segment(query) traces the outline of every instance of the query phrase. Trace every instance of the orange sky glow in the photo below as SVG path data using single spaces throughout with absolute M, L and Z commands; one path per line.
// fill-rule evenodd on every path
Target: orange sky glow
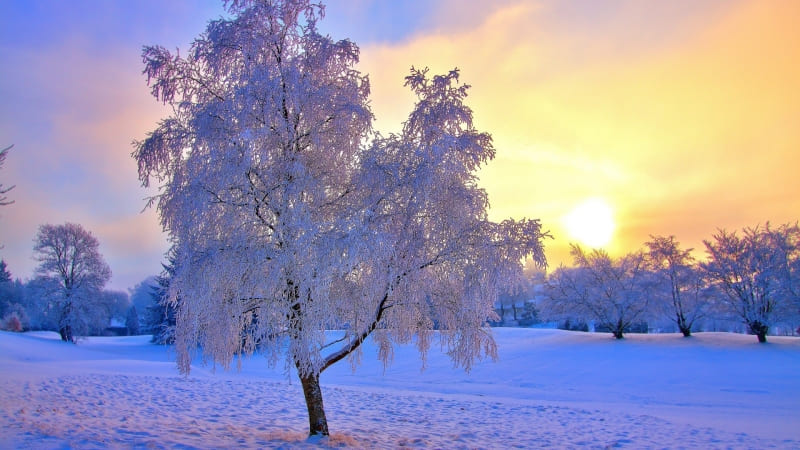
M 731 2 L 706 10 L 699 1 L 687 10 L 665 11 L 666 5 L 648 10 L 646 2 L 624 3 L 605 23 L 592 25 L 604 34 L 574 32 L 573 24 L 554 21 L 553 2 L 529 2 L 496 8 L 473 28 L 428 32 L 399 43 L 362 46 L 362 70 L 371 74 L 377 129 L 395 131 L 414 101 L 402 87 L 402 76 L 410 65 L 429 66 L 434 73 L 460 67 L 463 81 L 473 86 L 468 100 L 475 112 L 477 128 L 492 133 L 499 156 L 481 172 L 482 183 L 491 196 L 491 218 L 540 218 L 555 238 L 546 245 L 551 268 L 570 263 L 563 218 L 586 198 L 604 198 L 612 208 L 617 228 L 607 249 L 613 254 L 638 250 L 651 234 L 675 235 L 684 246 L 702 249 L 702 242 L 719 228 L 738 229 L 767 221 L 783 223 L 800 219 L 800 90 L 796 89 L 800 74 L 800 2 L 784 1 Z
M 480 171 L 481 183 L 489 192 L 491 219 L 538 218 L 554 237 L 545 243 L 550 268 L 571 263 L 568 250 L 587 202 L 602 206 L 587 211 L 612 211 L 611 238 L 606 248 L 613 256 L 642 248 L 649 235 L 672 235 L 703 258 L 703 242 L 720 228 L 735 230 L 769 221 L 775 225 L 800 220 L 800 1 L 790 0 L 495 0 L 490 2 L 477 0 L 326 0 L 327 10 L 319 29 L 336 39 L 351 38 L 362 49 L 359 69 L 370 75 L 376 130 L 397 132 L 415 100 L 402 84 L 411 66 L 430 68 L 433 74 L 460 68 L 462 81 L 472 86 L 467 102 L 474 110 L 476 128 L 492 134 L 498 157 Z M 225 12 L 218 0 L 112 1 L 75 0 L 71 2 L 7 2 L 0 5 L 8 26 L 0 29 L 0 60 L 6 62 L 0 82 L 0 148 L 15 144 L 0 174 L 4 186 L 17 185 L 8 195 L 16 202 L 0 209 L 0 254 L 14 277 L 28 278 L 33 274 L 32 241 L 39 224 L 76 222 L 96 234 L 113 273 L 112 289 L 125 289 L 161 271 L 168 242 L 153 208 L 142 213 L 149 192 L 140 187 L 130 142 L 144 137 L 170 111 L 151 97 L 142 72 L 141 46 L 149 43 L 185 50 L 210 20 Z

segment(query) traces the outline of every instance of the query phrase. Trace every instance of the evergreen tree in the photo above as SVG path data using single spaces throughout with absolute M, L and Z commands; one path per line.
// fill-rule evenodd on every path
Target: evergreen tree
M 125 322 L 128 334 L 132 336 L 140 334 L 139 317 L 135 305 L 132 305 L 128 310 Z
M 12 282 L 12 278 L 11 274 L 7 269 L 7 265 L 5 261 L 4 260 L 0 260 L 0 283 Z
M 175 272 L 175 251 L 173 246 L 167 256 L 167 263 L 162 265 L 163 269 L 162 273 L 156 277 L 156 283 L 151 292 L 153 303 L 148 309 L 147 326 L 153 335 L 151 342 L 164 345 L 173 344 L 175 337 L 176 315 L 176 308 L 177 302 L 170 302 L 168 295 L 171 279 Z

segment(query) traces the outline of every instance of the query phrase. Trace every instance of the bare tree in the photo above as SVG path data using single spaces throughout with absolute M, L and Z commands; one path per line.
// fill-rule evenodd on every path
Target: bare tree
M 415 341 L 424 357 L 435 329 L 454 362 L 468 369 L 478 358 L 495 356 L 495 346 L 486 321 L 495 317 L 492 306 L 502 288 L 522 278 L 521 260 L 529 256 L 543 266 L 542 229 L 536 220 L 489 222 L 487 193 L 477 186 L 476 170 L 495 156 L 490 136 L 474 129 L 471 110 L 464 104 L 468 86 L 459 83 L 459 71 L 429 78 L 426 70 L 412 70 L 406 81 L 418 101 L 399 135 L 372 137 L 368 79 L 354 68 L 360 51 L 350 40 L 334 41 L 316 30 L 323 8 L 307 0 L 243 1 L 229 2 L 230 19 L 214 20 L 183 59 L 160 47 L 146 47 L 143 56 L 153 95 L 172 106 L 175 112 L 143 141 L 135 144 L 142 183 L 161 182 L 161 194 L 153 200 L 176 247 L 176 262 L 169 283 L 169 295 L 177 309 L 175 338 L 180 370 L 187 372 L 198 349 L 227 367 L 235 355 L 262 350 L 274 364 L 281 359 L 299 375 L 307 404 L 310 435 L 328 435 L 319 377 L 325 369 L 347 357 L 355 365 L 361 344 L 371 335 L 379 344 L 381 359 L 388 364 L 393 344 Z M 345 329 L 337 335 L 329 329 Z
M 757 336 L 759 342 L 765 343 L 770 328 L 776 321 L 796 314 L 797 304 L 797 269 L 800 258 L 800 227 L 796 224 L 785 224 L 774 229 L 767 222 L 763 227 L 759 226 L 744 228 L 741 235 L 721 229 L 713 237 L 713 241 L 704 241 L 710 260 L 701 265 L 707 277 L 715 283 L 724 294 L 722 298 L 724 305 L 744 322 L 749 332 Z
M 111 276 L 111 272 L 99 251 L 99 242 L 92 234 L 76 224 L 68 223 L 61 225 L 41 225 L 34 241 L 35 258 L 39 261 L 34 282 L 37 287 L 36 291 L 46 299 L 50 309 L 56 313 L 58 327 L 62 340 L 75 343 L 77 335 L 87 333 L 92 323 L 91 318 L 98 314 L 102 303 L 102 289 Z
M 692 249 L 681 249 L 674 236 L 651 236 L 651 240 L 645 243 L 648 249 L 646 256 L 648 265 L 656 279 L 652 297 L 657 301 L 660 310 L 677 325 L 680 332 L 686 337 L 691 336 L 692 329 L 696 322 L 706 316 L 712 297 L 713 289 L 707 285 L 702 275 L 696 267 L 696 262 L 691 253 Z
M 0 206 L 8 205 L 14 203 L 14 201 L 7 198 L 6 194 L 12 190 L 16 186 L 4 187 L 0 182 Z M 0 151 L 0 168 L 2 168 L 5 162 L 8 152 L 14 146 L 12 145 L 1 150 Z
M 625 333 L 632 325 L 645 318 L 648 308 L 651 281 L 649 280 L 642 253 L 632 253 L 615 260 L 602 250 L 596 249 L 587 254 L 578 246 L 573 244 L 570 249 L 576 267 L 560 267 L 548 278 L 547 295 L 543 306 L 551 317 L 558 316 L 577 318 L 585 320 L 594 320 L 599 327 L 609 329 L 616 339 L 622 339 Z

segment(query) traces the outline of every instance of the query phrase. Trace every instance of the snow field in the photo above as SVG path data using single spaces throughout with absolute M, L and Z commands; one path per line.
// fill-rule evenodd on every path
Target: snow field
M 468 374 L 452 368 L 446 356 L 432 348 L 424 373 L 413 347 L 398 347 L 393 365 L 385 369 L 374 359 L 375 349 L 367 345 L 361 366 L 354 373 L 345 361 L 321 375 L 332 438 L 324 443 L 305 442 L 307 418 L 299 382 L 277 369 L 269 369 L 262 358 L 244 360 L 240 373 L 195 366 L 189 378 L 178 375 L 167 348 L 147 344 L 146 337 L 88 339 L 75 347 L 41 335 L 0 333 L 0 419 L 2 448 L 231 448 L 299 448 L 323 446 L 361 448 L 800 448 L 800 380 L 800 338 L 772 338 L 770 344 L 758 345 L 754 337 L 705 332 L 689 340 L 673 335 L 632 336 L 620 343 L 606 335 L 564 332 L 556 330 L 495 329 L 500 361 L 480 363 Z

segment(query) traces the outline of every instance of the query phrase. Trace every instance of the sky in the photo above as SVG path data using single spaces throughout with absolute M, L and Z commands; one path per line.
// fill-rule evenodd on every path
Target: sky
M 411 67 L 429 67 L 434 74 L 459 67 L 462 81 L 472 86 L 466 103 L 474 110 L 476 127 L 493 135 L 497 157 L 480 172 L 481 185 L 489 192 L 491 219 L 538 218 L 554 237 L 545 242 L 550 268 L 569 263 L 569 242 L 600 245 L 614 255 L 640 249 L 651 235 L 674 235 L 684 247 L 698 249 L 719 229 L 735 230 L 769 221 L 778 224 L 800 220 L 800 27 L 800 2 L 781 0 L 638 1 L 476 0 L 330 0 L 320 29 L 337 39 L 349 38 L 361 47 L 360 71 L 370 74 L 376 130 L 398 131 L 414 101 L 402 80 Z M 153 44 L 186 50 L 208 21 L 225 13 L 221 3 L 213 0 L 72 1 L 12 0 L 0 3 L 4 26 L 0 28 L 0 148 L 14 144 L 0 173 L 2 186 L 17 185 L 8 195 L 16 203 L 0 207 L 0 255 L 15 278 L 28 279 L 34 274 L 33 239 L 40 224 L 76 222 L 94 234 L 113 273 L 109 288 L 123 290 L 160 271 L 168 245 L 155 210 L 144 210 L 146 197 L 155 193 L 140 187 L 130 143 L 145 136 L 169 111 L 150 96 L 142 70 L 141 47 Z M 592 230 L 608 229 L 608 243 L 599 244 L 585 235 Z M 581 205 L 604 205 L 606 210 L 588 209 Z

